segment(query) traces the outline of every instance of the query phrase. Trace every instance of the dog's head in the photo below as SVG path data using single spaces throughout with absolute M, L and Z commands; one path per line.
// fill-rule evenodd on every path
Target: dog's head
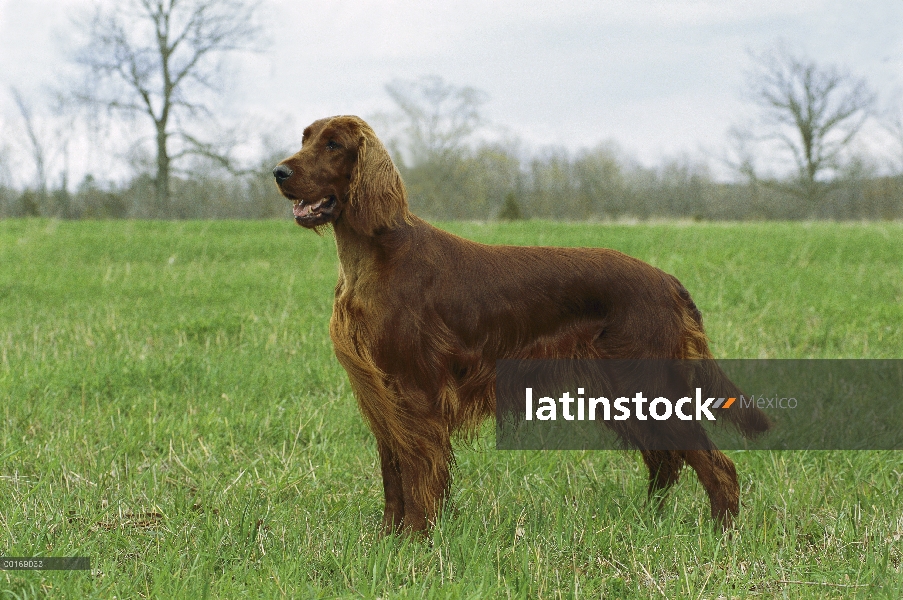
M 314 229 L 344 219 L 355 230 L 366 235 L 371 235 L 404 219 L 407 213 L 406 195 L 402 181 L 389 155 L 370 127 L 360 118 L 352 116 L 337 116 L 316 121 L 304 130 L 301 150 L 278 164 L 273 171 L 277 186 L 282 194 L 294 203 L 294 220 L 301 226 Z

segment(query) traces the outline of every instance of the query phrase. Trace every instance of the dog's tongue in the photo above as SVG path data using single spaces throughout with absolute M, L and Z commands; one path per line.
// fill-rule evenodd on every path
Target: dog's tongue
M 293 213 L 295 217 L 307 217 L 320 208 L 327 198 L 323 198 L 313 203 L 298 202 L 300 203 L 293 205 Z
M 295 217 L 306 217 L 310 215 L 312 206 L 311 204 L 299 203 L 293 206 L 293 213 Z

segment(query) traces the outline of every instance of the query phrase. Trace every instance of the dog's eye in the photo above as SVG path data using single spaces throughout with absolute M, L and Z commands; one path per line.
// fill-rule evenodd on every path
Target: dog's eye
M 329 140 L 326 145 L 326 149 L 331 150 L 335 150 L 339 148 L 339 145 L 333 140 Z

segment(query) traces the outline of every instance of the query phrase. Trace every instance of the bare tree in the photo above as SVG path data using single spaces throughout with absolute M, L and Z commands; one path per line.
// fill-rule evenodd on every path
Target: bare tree
M 722 163 L 731 170 L 738 174 L 750 185 L 754 185 L 758 180 L 757 158 L 754 146 L 756 141 L 755 135 L 748 128 L 734 125 L 727 131 L 728 147 L 724 155 L 719 157 Z
M 482 124 L 478 109 L 486 100 L 484 93 L 470 86 L 459 87 L 446 83 L 440 76 L 426 76 L 415 80 L 395 80 L 386 85 L 385 89 L 398 108 L 394 120 L 400 123 L 405 134 L 408 157 L 412 165 L 444 158 L 458 150 L 472 133 Z
M 45 159 L 46 153 L 44 145 L 37 130 L 35 122 L 30 106 L 23 96 L 15 87 L 11 87 L 10 91 L 22 117 L 31 153 L 35 164 L 36 174 L 36 189 L 41 205 L 46 200 L 47 188 L 46 164 Z
M 459 218 L 479 210 L 486 214 L 490 200 L 484 190 L 479 190 L 483 166 L 468 143 L 471 137 L 482 125 L 479 109 L 485 98 L 484 93 L 472 87 L 461 87 L 445 82 L 441 77 L 433 75 L 411 80 L 395 80 L 386 85 L 385 89 L 396 105 L 396 110 L 375 117 L 385 125 L 388 132 L 382 134 L 404 177 L 411 203 L 417 210 L 434 218 L 450 219 Z
M 811 60 L 793 55 L 782 46 L 769 52 L 754 56 L 754 69 L 749 75 L 747 95 L 761 110 L 762 120 L 756 135 L 760 140 L 775 141 L 791 153 L 798 171 L 797 180 L 786 190 L 813 203 L 823 198 L 832 185 L 823 179 L 840 168 L 843 153 L 869 116 L 875 100 L 865 81 L 833 66 L 821 67 Z
M 75 56 L 75 62 L 87 71 L 87 83 L 77 95 L 79 100 L 91 106 L 130 116 L 146 117 L 153 123 L 156 154 L 156 199 L 159 210 L 166 211 L 170 200 L 170 179 L 173 162 L 187 155 L 204 156 L 229 165 L 228 157 L 213 144 L 201 141 L 190 126 L 190 122 L 202 117 L 214 117 L 210 107 L 213 97 L 221 91 L 222 60 L 228 52 L 251 49 L 257 30 L 253 22 L 256 5 L 245 0 L 129 0 L 114 3 L 108 8 L 98 8 L 83 26 L 89 40 Z
M 33 96 L 29 99 L 15 87 L 10 86 L 10 93 L 20 114 L 22 123 L 22 131 L 15 136 L 32 159 L 35 170 L 34 189 L 26 189 L 22 196 L 27 207 L 25 211 L 29 214 L 45 214 L 67 218 L 69 210 L 67 190 L 69 166 L 69 144 L 72 137 L 73 123 L 73 115 L 69 114 L 65 103 L 60 97 L 54 98 L 50 106 L 43 102 L 36 102 Z M 53 178 L 59 183 L 52 183 Z
M 898 174 L 903 174 L 903 107 L 895 107 L 883 112 L 881 119 L 881 124 L 886 134 L 890 136 L 893 155 L 891 159 L 891 169 Z

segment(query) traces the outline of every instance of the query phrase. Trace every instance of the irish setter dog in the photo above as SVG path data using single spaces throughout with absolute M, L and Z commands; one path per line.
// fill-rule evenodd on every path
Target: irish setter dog
M 336 356 L 346 371 L 362 412 L 376 438 L 385 494 L 383 529 L 388 533 L 405 530 L 425 533 L 436 518 L 449 489 L 453 434 L 472 434 L 483 419 L 495 414 L 495 360 L 510 358 L 658 358 L 691 359 L 710 356 L 699 311 L 677 279 L 641 261 L 608 249 L 493 246 L 472 242 L 437 229 L 409 212 L 404 182 L 383 145 L 365 121 L 351 115 L 317 120 L 304 130 L 301 150 L 280 163 L 273 171 L 280 192 L 294 204 L 294 220 L 303 227 L 316 230 L 333 225 L 340 266 L 329 330 Z M 712 444 L 705 449 L 688 451 L 639 448 L 649 471 L 649 495 L 666 490 L 676 481 L 685 462 L 695 470 L 708 495 L 714 520 L 727 528 L 738 511 L 739 486 L 733 462 Z M 739 408 L 728 417 L 744 434 L 755 435 L 769 428 L 768 418 L 755 408 Z

